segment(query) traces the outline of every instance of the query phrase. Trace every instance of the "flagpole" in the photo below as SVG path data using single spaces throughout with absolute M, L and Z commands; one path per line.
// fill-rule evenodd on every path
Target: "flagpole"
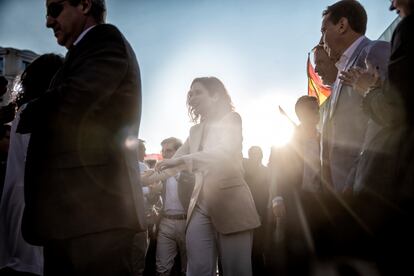
M 298 125 L 291 119 L 280 105 L 278 106 L 279 110 L 280 113 L 287 118 L 294 127 L 298 127 Z

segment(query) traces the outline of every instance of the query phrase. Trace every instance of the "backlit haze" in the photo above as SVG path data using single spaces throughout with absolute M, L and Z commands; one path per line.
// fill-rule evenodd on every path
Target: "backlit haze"
M 143 100 L 140 137 L 146 141 L 147 153 L 160 153 L 160 142 L 165 138 L 172 136 L 185 140 L 191 125 L 185 104 L 186 94 L 193 79 L 202 76 L 216 76 L 222 80 L 231 96 L 236 109 L 242 116 L 244 142 L 243 151 L 246 156 L 248 148 L 253 145 L 260 145 L 265 152 L 264 162 L 266 164 L 271 145 L 278 144 L 287 139 L 292 128 L 290 123 L 278 114 L 278 105 L 282 106 L 293 120 L 297 121 L 294 111 L 294 104 L 297 98 L 307 93 L 306 65 L 307 53 L 319 42 L 320 34 L 321 13 L 332 1 L 315 1 L 303 0 L 289 1 L 267 0 L 107 0 L 108 15 L 107 22 L 116 25 L 124 34 L 135 50 L 141 69 Z M 0 0 L 0 46 L 31 50 L 39 54 L 54 52 L 65 54 L 66 49 L 57 45 L 52 30 L 45 28 L 45 0 Z M 367 37 L 377 39 L 384 30 L 396 17 L 395 13 L 388 11 L 389 1 L 383 0 L 361 0 L 368 13 Z

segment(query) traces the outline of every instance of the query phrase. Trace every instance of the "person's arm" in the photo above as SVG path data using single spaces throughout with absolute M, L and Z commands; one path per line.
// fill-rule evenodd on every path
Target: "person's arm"
M 179 168 L 173 168 L 166 170 L 162 170 L 152 171 L 152 170 L 145 172 L 141 174 L 141 180 L 142 184 L 146 185 L 150 185 L 157 182 L 166 180 L 168 178 L 175 175 L 179 172 Z
M 404 121 L 404 111 L 403 104 L 398 94 L 390 85 L 388 80 L 386 80 L 383 86 L 375 88 L 369 91 L 366 95 L 363 100 L 363 108 L 366 113 L 377 123 L 383 126 L 388 126 L 398 124 Z
M 179 148 L 171 159 L 166 159 L 161 161 L 157 163 L 155 168 L 158 172 L 166 174 L 169 176 L 175 175 L 178 171 L 185 169 L 185 165 L 183 160 L 178 157 L 180 157 L 186 155 L 190 153 L 189 144 L 189 138 L 187 138 L 183 145 Z
M 215 142 L 215 146 L 198 152 L 190 153 L 189 148 L 189 140 L 188 138 L 181 148 L 179 148 L 173 158 L 159 162 L 157 168 L 159 170 L 164 170 L 172 168 L 176 168 L 179 170 L 186 170 L 191 172 L 207 170 L 211 166 L 215 166 L 218 164 L 232 164 L 235 153 L 240 152 L 241 154 L 242 144 L 242 131 L 240 114 L 233 112 L 225 116 L 219 124 L 220 124 L 215 131 L 220 131 L 220 138 Z
M 177 165 L 185 164 L 186 169 L 190 172 L 207 170 L 211 166 L 215 166 L 219 164 L 232 164 L 234 156 L 242 150 L 242 124 L 240 115 L 234 112 L 229 113 L 219 124 L 213 131 L 220 131 L 220 136 L 215 142 L 215 146 L 193 153 L 183 154 L 183 151 L 178 152 L 174 157 Z

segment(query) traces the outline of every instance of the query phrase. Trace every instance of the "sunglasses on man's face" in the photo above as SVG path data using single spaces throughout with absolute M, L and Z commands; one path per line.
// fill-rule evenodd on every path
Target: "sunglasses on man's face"
M 47 7 L 47 12 L 46 17 L 50 17 L 49 16 L 55 19 L 60 15 L 64 8 L 64 7 L 63 3 L 68 0 L 63 0 L 59 1 L 50 3 Z

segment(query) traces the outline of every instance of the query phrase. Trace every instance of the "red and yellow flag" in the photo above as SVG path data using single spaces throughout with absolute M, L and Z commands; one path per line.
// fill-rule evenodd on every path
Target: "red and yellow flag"
M 319 105 L 322 105 L 330 95 L 331 93 L 331 88 L 323 84 L 321 79 L 317 74 L 314 69 L 310 61 L 310 58 L 308 54 L 307 66 L 308 86 L 308 94 L 309 96 L 313 96 L 317 98 L 319 102 Z

